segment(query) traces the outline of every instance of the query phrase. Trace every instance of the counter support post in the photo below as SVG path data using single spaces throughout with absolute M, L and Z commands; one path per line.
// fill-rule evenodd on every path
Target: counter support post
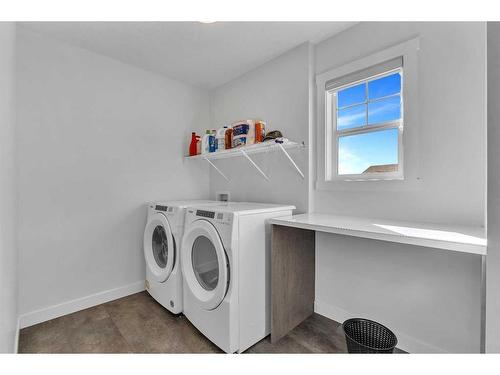
M 480 314 L 481 314 L 480 337 L 480 353 L 486 353 L 486 255 L 482 255 L 481 258 L 481 309 Z
M 271 268 L 271 342 L 275 343 L 308 317 L 314 313 L 315 285 L 315 231 L 276 225 L 272 225 Z

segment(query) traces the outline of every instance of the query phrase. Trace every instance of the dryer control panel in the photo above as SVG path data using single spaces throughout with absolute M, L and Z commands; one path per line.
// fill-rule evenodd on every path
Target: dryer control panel
M 215 217 L 215 212 L 211 211 L 200 210 L 196 210 L 196 216 L 197 216 L 214 219 Z
M 197 209 L 195 210 L 189 209 L 188 212 L 189 213 L 197 217 L 207 218 L 208 219 L 212 219 L 219 223 L 226 225 L 231 224 L 233 215 L 230 213 L 218 212 L 206 210 Z

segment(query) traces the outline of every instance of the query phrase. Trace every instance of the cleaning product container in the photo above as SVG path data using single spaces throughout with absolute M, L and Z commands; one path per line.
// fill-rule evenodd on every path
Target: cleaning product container
M 208 128 L 206 131 L 206 132 L 205 136 L 204 134 L 201 140 L 201 154 L 204 154 L 209 152 L 210 140 L 211 132 Z
M 226 129 L 225 134 L 225 149 L 230 149 L 233 147 L 232 142 L 233 144 L 233 130 L 231 126 L 230 126 Z
M 345 321 L 342 325 L 345 335 L 348 351 L 350 353 L 393 353 L 398 341 L 395 334 L 389 329 L 381 324 L 371 320 L 359 318 L 353 318 Z
M 248 123 L 249 128 L 246 141 L 246 145 L 251 145 L 255 143 L 255 122 L 252 120 L 247 120 L 247 125 Z
M 209 152 L 212 153 L 216 151 L 216 130 L 212 130 L 209 137 Z
M 247 137 L 249 130 L 249 125 L 246 121 L 243 121 L 235 123 L 232 125 L 233 133 L 233 140 L 232 144 L 234 148 L 246 145 Z
M 216 142 L 215 147 L 216 151 L 221 151 L 225 149 L 225 133 L 226 135 L 227 126 L 225 126 L 217 130 L 215 142 Z
M 191 142 L 189 148 L 189 156 L 192 156 L 197 155 L 197 144 L 200 138 L 201 137 L 197 136 L 195 132 L 192 132 L 191 138 Z
M 263 142 L 264 136 L 265 138 L 265 133 L 266 123 L 263 121 L 262 121 L 259 120 L 255 122 L 255 143 L 259 143 Z

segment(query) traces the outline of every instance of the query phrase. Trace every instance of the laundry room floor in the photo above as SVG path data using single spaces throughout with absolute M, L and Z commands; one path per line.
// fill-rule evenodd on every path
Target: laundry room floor
M 19 340 L 19 353 L 221 353 L 219 349 L 201 334 L 183 315 L 175 316 L 167 311 L 145 292 L 142 292 L 22 329 Z M 341 325 L 333 320 L 314 314 L 277 343 L 271 344 L 268 336 L 250 348 L 244 353 L 346 353 L 346 346 Z

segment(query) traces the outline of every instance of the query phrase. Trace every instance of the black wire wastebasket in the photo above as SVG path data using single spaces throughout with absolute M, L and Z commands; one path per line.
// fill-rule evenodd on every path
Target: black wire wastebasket
M 349 353 L 393 353 L 398 341 L 396 335 L 389 329 L 381 324 L 371 320 L 359 318 L 353 318 L 345 321 L 342 326 L 344 331 L 348 350 Z

